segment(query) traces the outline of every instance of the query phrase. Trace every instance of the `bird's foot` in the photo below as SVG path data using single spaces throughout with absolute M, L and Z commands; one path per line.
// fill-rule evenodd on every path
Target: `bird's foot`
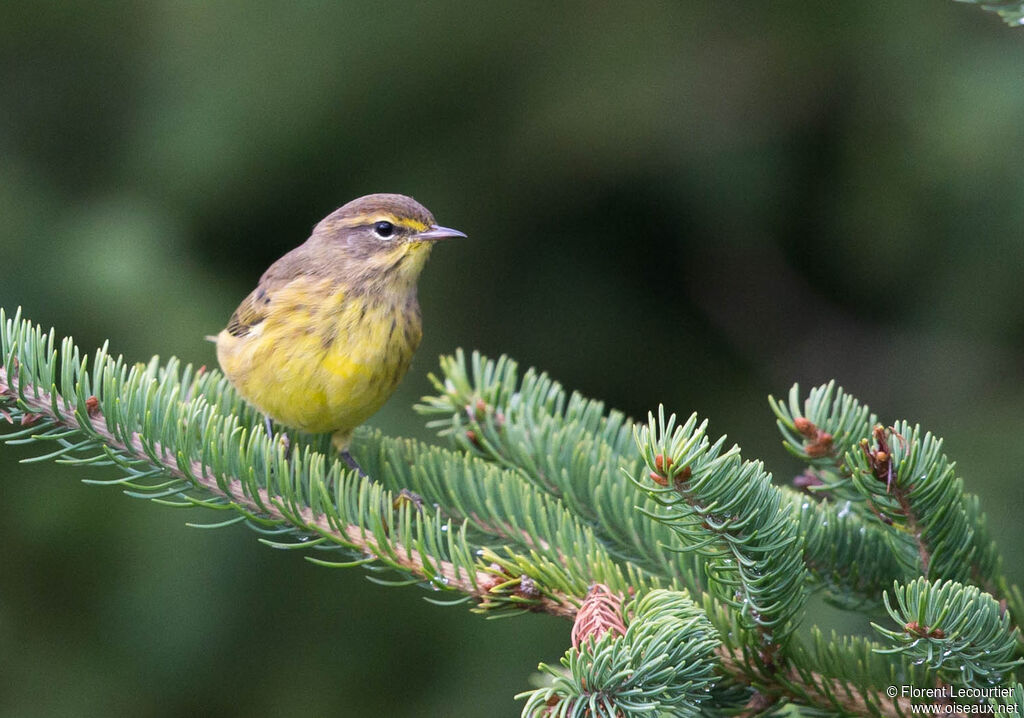
M 356 471 L 361 478 L 368 478 L 368 476 L 348 450 L 344 450 L 340 455 L 344 462 L 352 469 Z
M 406 503 L 411 504 L 415 507 L 417 511 L 422 511 L 424 502 L 421 496 L 407 489 L 403 488 L 393 500 L 393 509 L 397 510 L 401 506 Z M 361 478 L 369 478 L 365 472 L 348 450 L 340 452 L 341 459 L 352 469 L 356 471 Z
M 292 443 L 289 436 L 286 433 L 282 432 L 279 439 L 285 449 L 285 459 L 290 460 L 292 452 Z M 264 416 L 264 424 L 268 438 L 273 437 L 274 434 L 271 420 L 268 416 Z
M 403 488 L 393 500 L 393 509 L 397 509 L 404 504 L 412 504 L 418 512 L 422 511 L 424 502 L 421 496 L 407 489 Z

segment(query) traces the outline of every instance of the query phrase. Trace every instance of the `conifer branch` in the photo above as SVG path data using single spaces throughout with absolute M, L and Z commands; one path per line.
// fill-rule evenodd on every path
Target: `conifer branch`
M 817 627 L 812 627 L 810 644 L 794 641 L 788 642 L 786 663 L 767 674 L 758 660 L 756 644 L 750 640 L 751 632 L 745 629 L 731 610 L 706 596 L 702 606 L 716 628 L 723 643 L 717 652 L 724 674 L 748 686 L 746 714 L 755 714 L 781 702 L 810 706 L 823 711 L 866 716 L 889 717 L 910 715 L 909 702 L 899 695 L 892 697 L 886 691 L 891 687 L 905 684 L 929 685 L 933 676 L 927 669 L 914 665 L 904 657 L 878 653 L 883 646 L 863 639 L 832 635 L 826 639 Z
M 1002 573 L 1002 562 L 976 497 L 966 492 L 954 466 L 942 452 L 942 440 L 903 421 L 887 427 L 865 406 L 832 383 L 812 389 L 802 403 L 798 385 L 792 388 L 787 402 L 770 400 L 787 450 L 808 463 L 808 470 L 818 480 L 809 492 L 841 503 L 865 522 L 883 532 L 890 546 L 888 555 L 902 561 L 904 577 L 916 575 L 974 583 L 1001 600 L 1014 601 L 1016 597 Z M 890 573 L 890 578 L 900 579 L 900 575 Z
M 865 690 L 851 680 L 827 677 L 822 673 L 805 668 L 802 663 L 794 663 L 783 670 L 777 671 L 773 678 L 777 685 L 769 688 L 760 688 L 769 699 L 763 703 L 767 708 L 783 699 L 815 707 L 819 709 L 849 715 L 886 717 L 907 716 L 911 714 L 909 701 L 900 697 L 890 698 L 882 688 Z M 725 672 L 750 673 L 745 667 L 749 662 L 748 656 L 740 649 L 725 649 L 719 651 L 719 658 Z M 899 685 L 897 680 L 888 685 Z
M 324 538 L 357 551 L 366 562 L 380 561 L 422 579 L 468 595 L 483 603 L 491 600 L 490 592 L 496 585 L 496 580 L 509 578 L 495 571 L 479 570 L 472 574 L 451 562 L 426 558 L 420 549 L 390 539 L 386 542 L 362 526 L 334 521 L 326 514 L 315 516 L 311 507 L 296 504 L 294 497 L 271 493 L 261 486 L 253 495 L 238 478 L 225 476 L 216 477 L 197 459 L 182 465 L 183 458 L 154 441 L 145 441 L 136 431 L 128 435 L 112 431 L 98 411 L 86 409 L 85 415 L 62 404 L 48 392 L 11 381 L 4 367 L 0 367 L 0 396 L 9 400 L 21 399 L 24 410 L 19 423 L 29 429 L 18 433 L 30 437 L 38 437 L 56 428 L 78 430 L 87 422 L 88 432 L 97 438 L 123 462 L 144 462 L 158 467 L 165 476 L 201 487 L 212 497 L 226 500 L 234 510 L 257 522 L 285 523 L 303 531 L 305 539 Z M 406 502 L 396 502 L 394 496 L 371 483 L 365 487 L 370 494 L 368 504 L 380 507 L 382 516 L 388 507 L 397 507 L 396 526 L 410 525 L 416 509 Z M 525 597 L 530 609 L 568 618 L 575 616 L 577 600 L 556 592 L 549 596 Z M 338 476 L 338 494 L 349 493 L 357 482 L 357 476 Z M 52 458 L 85 448 L 84 444 L 71 444 L 43 458 Z M 387 534 L 388 529 L 382 522 L 379 528 Z M 8 423 L 15 424 L 14 418 L 8 414 Z M 451 529 L 450 523 L 437 528 Z
M 8 423 L 20 427 L 5 438 L 10 442 L 31 442 L 48 439 L 64 444 L 58 451 L 38 458 L 52 458 L 70 463 L 113 463 L 130 470 L 130 476 L 112 483 L 127 487 L 136 495 L 148 496 L 147 489 L 157 489 L 156 500 L 167 505 L 233 509 L 252 522 L 254 528 L 290 526 L 294 543 L 283 543 L 279 536 L 263 542 L 277 548 L 306 547 L 324 539 L 357 551 L 361 558 L 346 563 L 311 559 L 319 565 L 345 567 L 379 562 L 449 591 L 458 591 L 479 601 L 481 610 L 508 607 L 508 603 L 570 619 L 574 617 L 582 597 L 549 590 L 540 595 L 534 581 L 508 573 L 521 567 L 496 554 L 486 551 L 485 559 L 501 563 L 470 573 L 452 561 L 439 560 L 422 549 L 423 531 L 400 533 L 419 540 L 396 541 L 384 517 L 391 514 L 394 526 L 408 529 L 424 519 L 410 503 L 394 503 L 395 494 L 372 482 L 334 467 L 331 475 L 339 505 L 352 503 L 341 496 L 360 496 L 374 529 L 324 514 L 318 516 L 293 492 L 272 493 L 267 487 L 253 487 L 237 477 L 216 474 L 209 465 L 200 460 L 184 461 L 183 454 L 109 421 L 92 394 L 76 404 L 13 375 L 22 373 L 22 364 L 10 357 L 7 364 L 18 369 L 9 376 L 6 367 L 0 367 L 0 401 Z M 746 682 L 751 676 L 750 666 L 736 659 L 738 650 L 718 647 L 713 650 L 727 674 Z M 92 441 L 67 442 L 70 435 L 82 433 L 102 442 L 102 452 L 92 459 L 78 460 L 73 454 L 96 447 Z M 287 474 L 304 473 L 286 461 L 282 444 L 276 443 L 276 468 Z M 432 519 L 439 534 L 452 529 L 451 521 L 442 524 L 439 514 Z M 185 494 L 185 483 L 204 489 L 205 497 Z M 139 482 L 156 475 L 173 481 L 147 486 Z M 818 685 L 830 685 L 829 679 L 811 674 Z M 174 503 L 163 497 L 174 495 L 182 501 Z M 325 500 L 326 483 L 317 486 Z M 580 671 L 587 662 L 575 664 Z M 137 470 L 144 463 L 150 470 Z M 459 532 L 465 538 L 465 525 Z M 103 384 L 110 391 L 111 381 Z
M 783 437 L 783 444 L 787 451 L 808 465 L 809 481 L 805 487 L 812 495 L 862 501 L 862 497 L 851 490 L 849 481 L 850 471 L 845 462 L 845 456 L 870 434 L 872 427 L 877 424 L 877 417 L 855 398 L 847 394 L 834 381 L 811 389 L 806 399 L 801 403 L 799 384 L 792 386 L 786 402 L 769 396 L 769 403 L 777 418 L 777 425 Z
M 935 672 L 944 683 L 961 687 L 984 688 L 1002 685 L 1016 666 L 1024 663 L 1024 659 L 1014 657 L 1019 631 L 1011 626 L 1009 616 L 991 596 L 982 593 L 977 587 L 964 585 L 951 581 L 929 583 L 925 577 L 904 586 L 895 583 L 893 593 L 896 606 L 889 602 L 889 593 L 885 594 L 885 606 L 891 617 L 901 628 L 894 631 L 873 623 L 874 628 L 893 643 L 895 647 L 880 652 L 904 653 Z
M 4 364 L 0 407 L 20 429 L 6 437 L 9 442 L 56 441 L 61 448 L 44 456 L 66 463 L 115 464 L 129 474 L 118 482 L 132 495 L 157 499 L 167 505 L 235 509 L 252 528 L 291 531 L 297 547 L 346 548 L 360 564 L 378 560 L 385 566 L 411 574 L 439 590 L 462 590 L 479 600 L 478 610 L 537 609 L 571 617 L 592 582 L 601 581 L 623 592 L 630 585 L 646 591 L 661 585 L 633 566 L 619 567 L 595 538 L 554 501 L 535 494 L 513 475 L 442 450 L 376 436 L 376 453 L 360 457 L 377 481 L 361 479 L 315 448 L 317 440 L 296 435 L 290 461 L 279 439 L 266 438 L 259 421 L 216 372 L 180 371 L 174 359 L 162 368 L 156 361 L 130 368 L 98 351 L 91 376 L 72 341 L 66 339 L 57 353 L 54 336 L 19 320 L 5 321 L 0 312 Z M 393 504 L 399 488 L 413 488 L 429 501 L 445 500 L 446 508 L 411 512 L 404 503 Z M 503 534 L 481 535 L 500 524 Z M 265 540 L 276 547 L 285 547 L 281 540 Z M 523 550 L 507 543 L 513 535 Z
M 806 495 L 784 491 L 796 514 L 803 543 L 804 563 L 812 580 L 811 589 L 824 591 L 826 600 L 840 608 L 855 610 L 881 606 L 881 594 L 896 580 L 908 580 L 911 576 L 906 567 L 908 561 L 897 556 L 883 527 L 864 518 L 853 509 L 851 502 L 816 501 Z
M 657 504 L 636 491 L 623 476 L 636 474 L 643 462 L 632 437 L 633 421 L 617 410 L 606 411 L 603 403 L 569 392 L 546 374 L 528 369 L 520 379 L 516 363 L 505 356 L 492 360 L 476 352 L 468 359 L 460 349 L 454 355 L 440 358 L 444 377 L 429 376 L 439 394 L 425 397 L 415 409 L 432 419 L 426 424 L 451 440 L 457 449 L 517 472 L 540 490 L 558 498 L 605 542 L 616 557 L 642 567 L 665 580 L 678 582 L 697 594 L 704 590 L 704 563 L 697 555 L 682 553 L 683 545 L 668 527 L 641 518 L 634 508 L 638 503 L 649 513 Z
M 622 632 L 611 630 L 583 637 L 579 645 L 569 648 L 562 659 L 564 671 L 541 663 L 541 669 L 553 679 L 550 685 L 518 696 L 527 699 L 522 716 L 611 716 L 663 711 L 680 716 L 695 716 L 717 679 L 712 657 L 719 644 L 717 633 L 703 613 L 683 593 L 657 590 L 629 602 L 622 610 L 622 616 L 628 618 L 628 627 Z
M 649 514 L 653 519 L 668 526 L 683 538 L 684 543 L 708 557 L 712 592 L 739 612 L 744 627 L 757 633 L 760 645 L 759 660 L 770 674 L 784 659 L 783 651 L 805 600 L 806 577 L 797 523 L 790 507 L 759 462 L 742 462 L 737 446 L 723 451 L 725 436 L 712 444 L 706 434 L 707 421 L 698 424 L 696 414 L 677 426 L 675 415 L 666 418 L 661 408 L 657 420 L 651 415 L 647 426 L 635 429 L 636 439 L 650 474 L 646 482 L 636 475 L 633 481 L 669 511 Z
M 881 430 L 865 407 L 832 386 L 816 389 L 805 406 L 774 404 L 785 436 L 821 480 L 823 502 L 775 485 L 759 462 L 745 461 L 721 439 L 712 442 L 694 416 L 679 426 L 661 416 L 636 433 L 626 417 L 576 395 L 531 370 L 519 381 L 513 362 L 473 357 L 472 379 L 463 355 L 443 365 L 442 395 L 424 400 L 459 452 L 363 430 L 352 447 L 373 481 L 357 476 L 332 457 L 328 438 L 290 434 L 291 454 L 218 373 L 181 367 L 175 359 L 132 366 L 100 349 L 90 367 L 73 344 L 0 311 L 0 426 L 7 442 L 56 446 L 29 460 L 107 466 L 125 475 L 106 482 L 173 508 L 202 506 L 234 515 L 207 528 L 246 523 L 269 547 L 315 551 L 318 565 L 388 569 L 437 591 L 455 592 L 476 611 L 499 615 L 540 611 L 572 619 L 598 582 L 604 603 L 582 618 L 560 668 L 545 668 L 550 685 L 527 694 L 526 715 L 640 715 L 656 710 L 675 716 L 716 710 L 752 715 L 786 702 L 834 712 L 881 716 L 906 715 L 909 704 L 884 692 L 896 684 L 930 685 L 949 668 L 919 654 L 926 643 L 971 661 L 971 675 L 1008 684 L 1019 661 L 1012 655 L 1020 636 L 1010 622 L 1022 599 L 1009 587 L 976 498 L 966 494 L 938 440 L 903 423 Z M 890 645 L 813 633 L 809 646 L 793 636 L 809 588 L 825 589 L 829 600 L 849 608 L 873 607 L 895 579 L 902 630 L 879 629 Z M 922 570 L 949 572 L 1003 594 L 1002 604 L 973 586 L 906 583 Z M 398 497 L 403 487 L 423 496 L 422 510 Z M 929 623 L 907 619 L 919 605 Z M 927 567 L 916 549 L 928 548 Z

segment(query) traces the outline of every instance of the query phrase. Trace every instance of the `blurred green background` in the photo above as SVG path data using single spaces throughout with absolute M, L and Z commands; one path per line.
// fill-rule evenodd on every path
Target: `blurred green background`
M 426 337 L 401 391 L 372 422 L 389 433 L 430 438 L 410 405 L 425 392 L 438 355 L 459 346 L 512 356 L 638 417 L 657 406 L 699 412 L 787 482 L 797 468 L 782 451 L 765 396 L 835 378 L 889 420 L 906 417 L 943 435 L 971 491 L 980 493 L 1014 580 L 1024 579 L 1022 522 L 1024 293 L 1024 35 L 977 8 L 940 0 L 738 3 L 681 2 L 487 4 L 448 0 L 430 3 L 147 2 L 3 4 L 0 16 L 0 303 L 94 348 L 106 340 L 132 361 L 174 354 L 199 365 L 217 362 L 203 335 L 217 332 L 269 263 L 304 239 L 315 222 L 348 199 L 377 190 L 410 193 L 472 238 L 437 248 L 420 284 Z M 569 624 L 540 616 L 493 622 L 426 603 L 420 590 L 376 587 L 358 571 L 330 571 L 262 546 L 241 526 L 205 533 L 182 525 L 202 518 L 78 483 L 108 474 L 48 465 L 23 468 L 21 447 L 1 448 L 0 716 L 519 715 L 515 700 L 539 660 L 555 661 L 568 643 Z

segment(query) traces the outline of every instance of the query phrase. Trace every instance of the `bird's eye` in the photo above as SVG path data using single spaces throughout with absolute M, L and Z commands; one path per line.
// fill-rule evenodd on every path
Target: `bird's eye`
M 373 224 L 374 231 L 380 238 L 389 238 L 393 235 L 395 228 L 391 222 L 385 221 L 379 221 Z

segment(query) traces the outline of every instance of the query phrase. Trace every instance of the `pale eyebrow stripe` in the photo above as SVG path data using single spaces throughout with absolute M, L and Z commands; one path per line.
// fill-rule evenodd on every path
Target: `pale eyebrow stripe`
M 401 219 L 390 213 L 376 212 L 377 213 L 364 214 L 346 218 L 338 222 L 337 226 L 348 228 L 363 226 L 368 226 L 378 221 L 388 221 L 395 225 L 416 231 L 423 231 L 427 229 L 427 225 L 416 220 L 407 218 Z

